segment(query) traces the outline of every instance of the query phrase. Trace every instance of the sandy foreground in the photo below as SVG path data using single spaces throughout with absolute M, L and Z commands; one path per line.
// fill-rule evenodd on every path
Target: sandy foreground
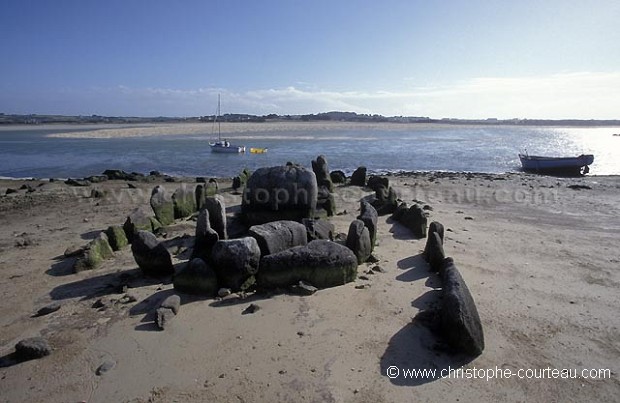
M 220 301 L 182 296 L 183 305 L 170 327 L 163 331 L 155 330 L 151 313 L 163 298 L 173 293 L 172 284 L 142 277 L 128 247 L 95 271 L 72 274 L 73 258 L 61 258 L 67 246 L 84 244 L 110 225 L 122 224 L 133 207 L 146 205 L 154 183 L 136 183 L 138 189 L 130 189 L 124 181 L 110 181 L 84 188 L 69 187 L 61 182 L 31 181 L 0 181 L 0 194 L 27 183 L 35 189 L 0 197 L 0 364 L 0 402 L 194 402 L 309 401 L 313 402 L 494 401 L 617 401 L 620 391 L 620 249 L 620 177 L 596 177 L 561 179 L 520 174 L 494 175 L 439 174 L 429 173 L 389 178 L 404 201 L 421 200 L 432 206 L 431 217 L 447 227 L 445 249 L 455 260 L 474 297 L 484 328 L 487 349 L 476 359 L 452 356 L 437 348 L 439 341 L 427 328 L 411 319 L 437 303 L 441 282 L 419 255 L 426 241 L 413 239 L 409 231 L 386 216 L 380 217 L 375 253 L 384 272 L 368 272 L 375 264 L 360 265 L 357 281 L 304 297 L 285 294 L 251 296 Z M 551 368 L 576 370 L 581 379 L 475 379 L 439 378 L 453 368 L 513 371 Z M 347 232 L 349 224 L 357 215 L 360 198 L 373 194 L 370 190 L 354 187 L 337 187 L 338 211 L 345 213 L 331 218 L 338 232 Z M 46 337 L 54 349 L 49 357 L 11 365 L 7 361 L 19 339 L 40 335 Z M 195 223 L 188 219 L 168 228 L 168 240 L 194 233 Z M 220 185 L 232 217 L 241 200 L 224 182 Z M 61 309 L 47 316 L 31 317 L 38 309 L 54 301 L 61 302 Z M 404 371 L 435 368 L 437 377 L 412 379 Z M 582 379 L 582 369 L 610 369 L 601 379 Z M 173 263 L 184 263 L 189 254 L 180 246 Z M 96 375 L 97 368 L 108 360 L 114 367 L 102 375 Z M 92 187 L 107 191 L 105 198 L 90 198 Z M 241 314 L 253 302 L 261 308 L 253 314 Z M 399 376 L 392 379 L 386 375 L 389 367 L 397 366 Z M 137 302 L 122 303 L 127 292 L 137 297 Z M 107 308 L 94 308 L 100 299 Z M 163 184 L 171 190 L 180 184 Z M 569 184 L 589 187 L 572 189 Z

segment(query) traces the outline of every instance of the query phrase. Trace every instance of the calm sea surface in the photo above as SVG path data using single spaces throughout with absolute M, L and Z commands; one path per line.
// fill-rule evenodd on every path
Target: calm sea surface
M 292 161 L 309 167 L 311 160 L 322 154 L 326 156 L 331 170 L 340 169 L 349 173 L 361 164 L 374 172 L 399 171 L 426 171 L 430 170 L 499 173 L 517 171 L 521 168 L 517 153 L 527 150 L 530 154 L 562 156 L 573 156 L 585 153 L 594 154 L 596 158 L 589 174 L 600 175 L 620 175 L 620 136 L 611 136 L 620 132 L 620 128 L 556 128 L 495 126 L 485 127 L 451 126 L 412 126 L 410 130 L 387 124 L 384 128 L 312 130 L 296 131 L 285 139 L 259 131 L 234 135 L 234 143 L 252 147 L 266 147 L 270 150 L 265 154 L 211 154 L 208 142 L 211 138 L 211 130 L 206 127 L 204 135 L 153 136 L 134 138 L 99 139 L 79 138 L 56 138 L 47 136 L 58 132 L 84 131 L 84 127 L 55 129 L 49 127 L 26 129 L 0 128 L 0 176 L 15 178 L 82 177 L 97 174 L 111 168 L 144 173 L 155 170 L 171 175 L 188 176 L 233 176 L 246 167 L 252 170 L 262 166 L 280 165 Z

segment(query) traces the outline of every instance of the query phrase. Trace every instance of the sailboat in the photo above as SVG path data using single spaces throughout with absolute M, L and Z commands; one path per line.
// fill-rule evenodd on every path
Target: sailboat
M 212 152 L 221 153 L 245 153 L 245 146 L 239 146 L 230 144 L 226 139 L 224 140 L 221 139 L 221 127 L 219 119 L 221 111 L 220 94 L 218 94 L 218 103 L 217 112 L 213 123 L 218 125 L 218 141 L 212 142 L 209 143 Z

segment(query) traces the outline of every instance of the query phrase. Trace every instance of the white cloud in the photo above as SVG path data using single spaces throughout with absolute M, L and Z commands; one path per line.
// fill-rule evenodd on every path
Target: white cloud
M 88 91 L 63 91 L 65 108 L 70 106 L 72 97 L 76 107 L 88 107 L 89 111 L 65 111 L 64 113 L 92 113 L 112 115 L 171 116 L 192 116 L 214 114 L 216 107 L 218 93 L 222 95 L 222 113 L 279 114 L 297 114 L 316 113 L 336 110 L 387 115 L 427 116 L 435 118 L 449 117 L 468 118 L 541 118 L 620 119 L 620 72 L 602 73 L 580 72 L 575 73 L 561 73 L 547 76 L 507 78 L 497 77 L 481 77 L 441 86 L 411 86 L 399 92 L 378 90 L 373 92 L 320 90 L 312 86 L 234 91 L 223 88 L 173 89 L 165 88 L 133 88 L 125 85 L 108 88 L 93 88 Z

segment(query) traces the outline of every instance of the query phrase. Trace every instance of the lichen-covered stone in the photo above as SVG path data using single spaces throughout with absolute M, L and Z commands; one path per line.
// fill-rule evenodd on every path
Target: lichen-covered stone
M 120 226 L 111 226 L 106 230 L 106 234 L 110 245 L 114 251 L 118 251 L 127 246 L 129 243 L 123 228 Z
M 376 239 L 378 220 L 378 214 L 375 208 L 368 202 L 364 200 L 360 204 L 361 211 L 357 219 L 361 220 L 368 229 L 370 237 L 371 245 L 371 253 L 374 248 L 375 243 Z
M 298 222 L 287 220 L 280 220 L 250 227 L 249 231 L 249 235 L 257 240 L 262 256 L 274 253 L 296 246 L 307 245 L 307 236 L 306 227 L 302 224 Z
M 206 261 L 210 261 L 212 249 L 215 244 L 219 239 L 219 235 L 211 228 L 210 224 L 209 211 L 205 209 L 200 211 L 197 219 L 194 248 L 192 254 L 192 258 L 200 258 Z
M 86 270 L 93 270 L 100 266 L 103 261 L 114 256 L 114 253 L 108 241 L 107 235 L 102 231 L 96 238 L 89 242 L 84 252 L 84 256 L 76 261 L 74 267 L 75 272 L 80 272 Z
M 341 285 L 353 281 L 357 274 L 357 258 L 349 248 L 331 241 L 317 240 L 309 243 L 305 246 L 294 247 L 277 253 L 265 256 L 261 259 L 259 272 L 256 277 L 258 285 L 265 288 L 279 287 L 283 288 L 297 284 L 301 281 L 319 288 L 326 288 Z
M 169 225 L 173 223 L 175 218 L 175 213 L 173 200 L 169 198 L 163 186 L 158 185 L 153 189 L 150 200 L 150 204 L 157 219 L 163 225 Z
M 130 243 L 132 242 L 134 237 L 137 232 L 142 230 L 152 232 L 154 231 L 154 224 L 157 223 L 160 227 L 161 225 L 158 220 L 156 220 L 154 216 L 153 218 L 150 212 L 146 212 L 144 208 L 139 207 L 135 209 L 128 215 L 126 220 L 123 225 L 123 229 L 127 238 Z
M 214 195 L 206 198 L 204 207 L 209 213 L 209 219 L 210 227 L 218 234 L 219 238 L 223 240 L 228 238 L 227 231 L 226 206 L 224 199 L 221 195 Z
M 195 191 L 191 191 L 188 187 L 183 186 L 177 189 L 176 189 L 172 196 L 172 200 L 174 208 L 174 219 L 180 219 L 185 218 L 190 216 L 197 211 L 196 204 Z
M 240 290 L 243 284 L 258 271 L 261 252 L 256 239 L 249 237 L 230 240 L 220 240 L 213 246 L 212 257 L 213 267 L 216 273 L 220 287 L 226 287 L 235 290 Z
M 179 272 L 174 275 L 173 284 L 175 289 L 181 292 L 209 297 L 214 297 L 219 288 L 216 273 L 205 261 L 199 258 L 194 258 L 183 267 Z

